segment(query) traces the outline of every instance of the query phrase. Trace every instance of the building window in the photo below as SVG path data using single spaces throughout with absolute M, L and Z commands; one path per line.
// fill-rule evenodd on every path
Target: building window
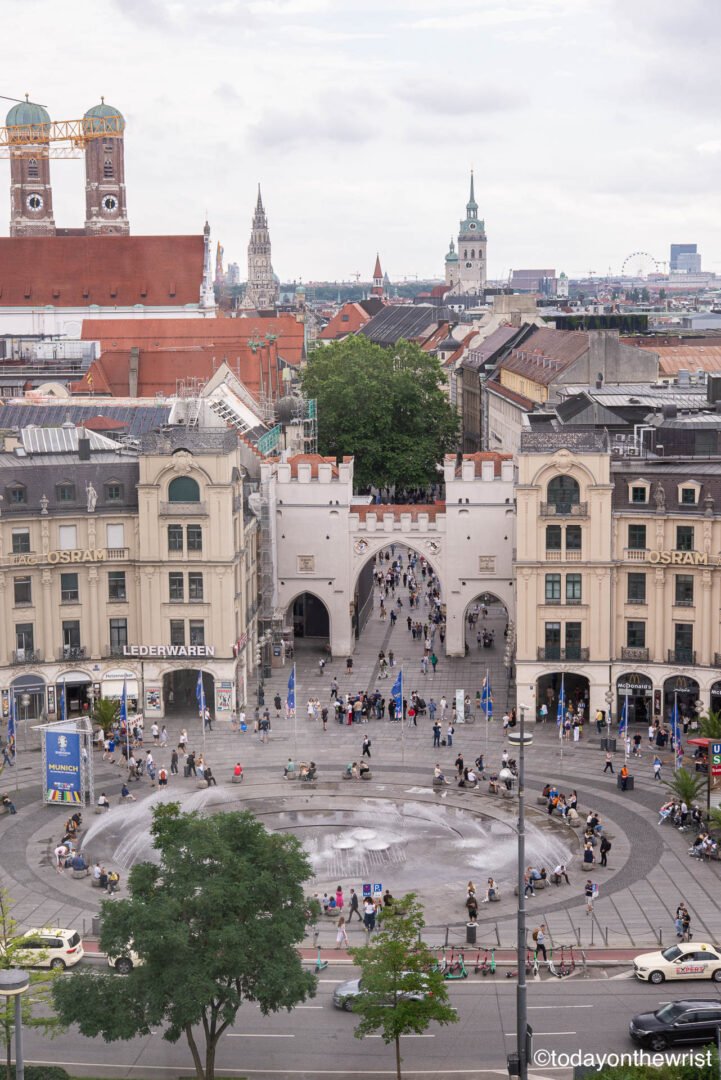
M 77 526 L 73 525 L 61 525 L 58 530 L 59 542 L 59 550 L 75 550 L 77 547 Z
M 27 179 L 39 179 L 39 170 L 37 158 L 32 157 L 28 160 L 27 175 Z
M 75 502 L 76 498 L 76 489 L 74 484 L 66 482 L 56 486 L 56 501 L 59 503 L 66 503 Z
M 582 575 L 577 573 L 566 574 L 566 602 L 569 604 L 580 604 L 582 600 Z
M 16 644 L 16 651 L 25 655 L 34 651 L 34 629 L 33 624 L 15 624 Z
M 645 486 L 631 486 L 631 503 L 646 504 L 648 500 L 648 488 Z
M 190 620 L 189 623 L 190 641 L 190 645 L 196 646 L 205 644 L 204 620 Z
M 7 488 L 7 497 L 10 505 L 23 505 L 27 503 L 27 490 L 25 486 L 20 484 L 15 484 Z
M 561 551 L 561 542 L 562 530 L 560 525 L 546 525 L 546 551 Z
M 628 548 L 631 550 L 646 550 L 646 525 L 630 524 L 628 527 Z
M 124 549 L 125 545 L 124 536 L 124 523 L 114 523 L 106 525 L 106 546 L 111 549 Z
M 78 573 L 63 573 L 60 575 L 61 583 L 61 602 L 78 602 L 79 598 Z
M 560 623 L 556 622 L 546 622 L 544 629 L 544 638 L 545 660 L 560 660 L 560 642 L 561 638 L 560 631 Z
M 554 507 L 557 513 L 570 513 L 571 507 L 580 503 L 580 488 L 578 482 L 571 477 L 562 475 L 554 477 L 549 483 L 547 490 L 547 502 Z
M 581 660 L 581 631 L 582 627 L 580 622 L 568 622 L 565 626 L 565 654 L 567 660 Z
M 168 525 L 168 550 L 171 552 L 183 552 L 183 529 L 181 525 Z
M 26 554 L 30 552 L 30 535 L 29 530 L 25 529 L 12 530 L 12 554 Z
M 79 620 L 67 620 L 62 622 L 63 648 L 66 653 L 69 650 L 80 648 L 80 624 Z
M 561 574 L 545 574 L 545 598 L 546 602 L 560 602 L 561 594 Z
M 676 623 L 674 626 L 674 636 L 675 658 L 676 663 L 693 663 L 693 624 L 687 623 Z
M 693 606 L 694 598 L 694 580 L 693 575 L 680 574 L 675 576 L 675 596 L 674 603 L 679 606 Z
M 646 574 L 639 572 L 633 572 L 628 574 L 627 583 L 627 599 L 629 603 L 646 603 Z
M 111 503 L 116 502 L 120 502 L 123 500 L 124 488 L 122 484 L 116 482 L 112 482 L 105 485 L 105 501 Z
M 170 645 L 185 646 L 185 620 L 170 619 Z
M 582 528 L 578 525 L 568 525 L 566 528 L 566 551 L 580 551 L 582 546 Z
M 111 651 L 119 651 L 128 644 L 127 622 L 127 618 L 114 618 L 109 620 L 109 631 Z
M 676 550 L 681 551 L 694 551 L 694 526 L 680 525 L 676 529 Z
M 169 597 L 171 602 L 182 602 L 184 599 L 184 577 L 182 573 L 172 571 L 169 575 Z
M 629 648 L 646 648 L 646 622 L 637 620 L 629 620 L 626 624 L 626 643 Z
M 108 571 L 108 599 L 111 601 L 127 601 L 126 584 L 126 575 L 124 571 Z
M 27 577 L 14 577 L 14 602 L 15 606 L 28 605 L 32 604 L 32 586 L 31 579 L 28 575 Z
M 203 579 L 203 573 L 188 573 L 188 592 L 189 600 L 198 602 L 204 600 Z
M 201 552 L 203 548 L 202 541 L 202 527 L 199 525 L 189 525 L 186 530 L 187 548 L 188 551 Z
M 195 503 L 200 501 L 200 489 L 196 480 L 191 477 L 185 476 L 174 478 L 170 483 L 168 489 L 168 500 L 172 503 Z
M 697 499 L 698 493 L 697 489 L 690 487 L 683 487 L 681 490 L 681 494 L 680 503 L 683 505 L 696 505 L 698 500 Z
M 113 179 L 113 164 L 111 159 L 107 158 L 104 160 L 103 173 L 105 179 Z

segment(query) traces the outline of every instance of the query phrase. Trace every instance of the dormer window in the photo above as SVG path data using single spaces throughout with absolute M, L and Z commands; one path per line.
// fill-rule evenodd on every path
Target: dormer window
M 56 486 L 56 498 L 58 503 L 70 503 L 75 502 L 76 496 L 76 489 L 74 483 L 64 482 Z
M 27 490 L 25 486 L 20 484 L 16 484 L 7 488 L 7 496 L 8 500 L 11 505 L 23 505 L 27 503 Z
M 629 502 L 635 505 L 648 505 L 650 496 L 650 483 L 643 479 L 634 479 L 628 483 L 628 496 Z
M 678 501 L 680 505 L 687 506 L 696 506 L 700 503 L 701 488 L 701 484 L 695 481 L 686 481 L 678 485 Z
M 633 486 L 631 489 L 631 501 L 634 503 L 647 503 L 648 499 L 648 489 L 644 486 Z

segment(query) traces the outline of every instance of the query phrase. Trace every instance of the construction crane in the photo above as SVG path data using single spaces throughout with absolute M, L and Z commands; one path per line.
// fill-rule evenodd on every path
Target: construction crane
M 123 118 L 119 113 L 106 116 L 94 116 L 77 120 L 55 121 L 0 127 L 0 158 L 36 155 L 41 147 L 49 158 L 72 158 L 79 157 L 89 142 L 100 138 L 109 139 L 123 137 L 125 124 Z M 0 95 L 0 99 L 22 104 L 38 105 L 26 94 L 24 102 L 20 99 Z

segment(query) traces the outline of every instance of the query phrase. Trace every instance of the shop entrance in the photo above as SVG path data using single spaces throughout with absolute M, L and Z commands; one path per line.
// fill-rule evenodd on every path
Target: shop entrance
M 38 720 L 44 718 L 46 701 L 46 686 L 37 676 L 27 674 L 18 677 L 11 683 L 10 691 L 14 699 L 14 714 L 17 719 L 26 720 Z
M 701 709 L 699 682 L 688 676 L 679 675 L 668 678 L 664 683 L 664 720 L 667 726 L 671 727 L 675 705 L 678 709 L 679 722 L 687 729 L 689 722 L 697 717 Z
M 198 676 L 198 669 L 179 668 L 167 673 L 163 676 L 163 697 L 166 716 L 193 715 L 198 716 L 198 704 L 196 695 Z M 204 695 L 206 704 L 213 714 L 215 709 L 215 684 L 213 674 L 203 671 L 202 675 Z
M 72 719 L 83 715 L 87 715 L 90 711 L 93 685 L 92 680 L 84 671 L 70 671 L 64 673 L 58 678 L 56 686 L 58 716 L 65 719 Z M 62 704 L 64 694 L 64 709 Z
M 558 710 L 558 705 L 562 687 L 565 699 L 566 707 L 572 705 L 575 712 L 583 712 L 585 721 L 589 721 L 589 702 L 590 686 L 588 678 L 575 672 L 555 672 L 540 676 L 537 681 L 537 694 L 536 699 L 538 709 L 544 703 L 548 709 L 547 720 L 556 723 Z
M 630 672 L 618 677 L 616 685 L 617 700 L 616 705 L 616 717 L 620 719 L 623 714 L 624 707 L 628 702 L 627 715 L 629 725 L 636 724 L 648 725 L 652 716 L 653 686 L 650 678 L 640 673 Z

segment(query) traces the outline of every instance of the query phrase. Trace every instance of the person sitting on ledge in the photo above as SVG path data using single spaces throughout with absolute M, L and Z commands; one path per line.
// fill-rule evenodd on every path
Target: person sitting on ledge
M 447 784 L 451 784 L 445 777 L 438 763 L 435 764 L 434 771 L 434 781 L 441 782 Z
M 233 772 L 233 776 L 236 778 L 242 779 L 243 775 L 243 769 L 240 763 L 238 761 L 234 768 Z
M 105 810 L 110 808 L 110 804 L 104 792 L 102 792 L 98 799 L 97 804 L 99 808 Z
M 370 772 L 370 767 L 365 761 L 361 761 L 359 768 L 359 775 L 361 779 L 365 776 L 364 775 Z
M 292 779 L 296 771 L 296 767 L 294 761 L 289 756 L 287 763 L 284 768 L 284 779 Z
M 129 790 L 126 783 L 123 783 L 121 790 L 120 796 L 123 801 L 136 801 L 134 796 Z
M 497 886 L 493 878 L 489 876 L 487 883 L 487 888 L 485 898 L 480 902 L 486 903 L 494 900 L 497 894 Z
M 77 852 L 74 856 L 71 863 L 71 867 L 73 871 L 87 872 L 89 869 L 88 865 L 81 852 Z

